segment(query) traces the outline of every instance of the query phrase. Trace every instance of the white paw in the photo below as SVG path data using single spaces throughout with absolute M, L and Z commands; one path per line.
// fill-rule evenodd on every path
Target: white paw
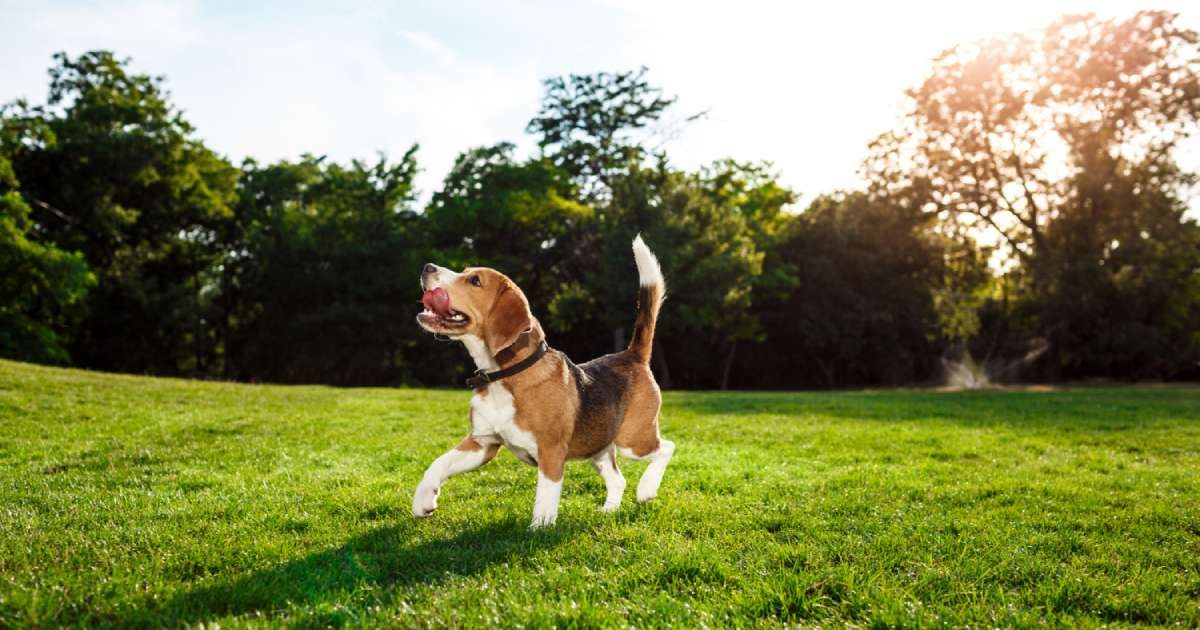
M 533 530 L 550 527 L 554 525 L 556 520 L 556 513 L 535 513 L 529 529 Z
M 412 512 L 414 517 L 421 518 L 430 516 L 437 509 L 437 498 L 440 490 L 435 486 L 424 483 L 421 483 L 414 494 Z
M 657 497 L 657 488 L 652 490 L 644 490 L 639 488 L 637 495 L 637 500 L 640 504 L 651 500 Z
M 617 511 L 620 506 L 620 500 L 613 502 L 607 502 L 600 508 L 601 512 L 607 513 L 611 513 Z

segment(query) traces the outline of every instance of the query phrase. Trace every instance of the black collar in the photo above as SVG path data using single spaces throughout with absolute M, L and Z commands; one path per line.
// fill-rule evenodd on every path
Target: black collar
M 469 389 L 480 389 L 491 383 L 517 374 L 527 369 L 533 365 L 547 353 L 548 347 L 544 339 L 535 351 L 529 356 L 510 367 L 491 372 L 487 372 L 482 369 L 477 370 L 474 375 L 466 379 L 465 383 Z

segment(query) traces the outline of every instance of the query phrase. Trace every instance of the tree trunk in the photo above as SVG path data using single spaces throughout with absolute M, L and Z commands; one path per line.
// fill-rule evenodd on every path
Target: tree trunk
M 619 327 L 614 329 L 613 330 L 613 352 L 620 352 L 626 349 L 625 331 L 623 327 Z
M 193 377 L 208 377 L 205 350 L 203 342 L 204 332 L 203 319 L 200 306 L 200 286 L 198 280 L 199 271 L 195 270 L 199 267 L 194 251 L 191 256 L 192 267 L 191 284 L 191 291 L 193 316 L 193 336 L 192 343 L 194 356 Z
M 661 389 L 668 389 L 672 388 L 669 370 L 661 344 L 656 338 L 653 343 L 652 364 L 657 368 L 658 376 L 658 383 Z
M 825 378 L 826 387 L 833 390 L 836 386 L 835 370 L 836 368 L 836 360 L 832 360 L 828 362 L 822 361 L 819 357 L 812 355 L 813 361 L 821 370 Z
M 728 390 L 731 371 L 734 360 L 737 345 L 736 341 L 732 342 L 724 363 L 720 385 L 720 390 Z

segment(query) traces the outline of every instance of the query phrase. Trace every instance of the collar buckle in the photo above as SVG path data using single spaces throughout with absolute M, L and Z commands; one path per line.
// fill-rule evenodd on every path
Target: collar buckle
M 466 385 L 471 389 L 480 389 L 491 383 L 492 381 L 487 372 L 482 369 L 477 369 L 473 375 L 466 380 Z

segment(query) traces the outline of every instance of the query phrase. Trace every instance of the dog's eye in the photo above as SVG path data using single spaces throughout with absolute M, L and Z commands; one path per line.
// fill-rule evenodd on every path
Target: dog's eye
M 469 283 L 476 287 L 481 287 L 481 281 L 480 277 L 476 275 L 477 276 L 472 276 L 468 279 Z

